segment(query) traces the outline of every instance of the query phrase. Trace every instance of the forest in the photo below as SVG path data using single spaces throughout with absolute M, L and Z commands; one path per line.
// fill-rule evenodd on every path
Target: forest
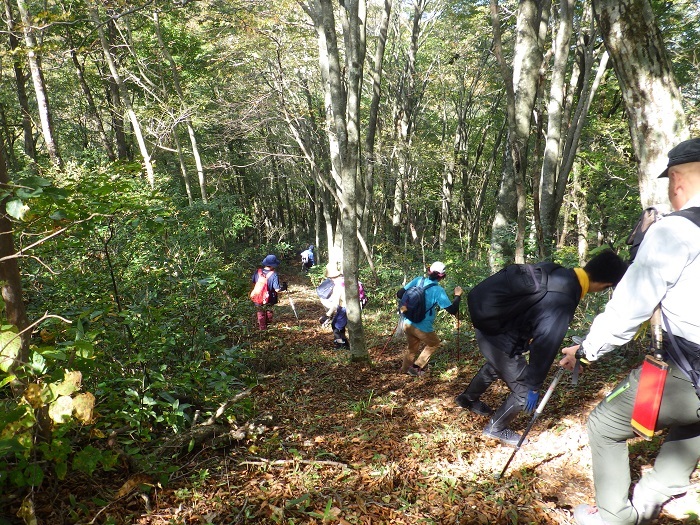
M 700 134 L 700 1 L 679 0 L 4 0 L 0 79 L 0 525 L 313 523 L 356 524 L 568 524 L 574 505 L 593 501 L 585 416 L 646 353 L 648 334 L 641 334 L 574 385 L 565 378 L 502 479 L 495 478 L 513 451 L 480 435 L 486 420 L 454 405 L 454 399 L 482 363 L 465 302 L 456 317 L 440 312 L 435 327 L 442 341 L 425 378 L 398 373 L 406 343 L 397 327 L 396 291 L 436 261 L 445 262 L 447 295 L 458 285 L 466 291 L 510 263 L 552 261 L 573 269 L 608 247 L 627 258 L 627 238 L 644 207 L 669 204 L 665 182 L 658 179 L 673 145 Z M 325 311 L 315 290 L 332 260 L 340 260 L 347 289 L 348 349 L 334 349 L 332 331 L 318 322 Z M 258 330 L 250 277 L 270 253 L 280 258 L 279 274 L 286 283 L 267 330 Z M 692 491 L 665 510 L 658 523 L 700 523 L 696 472 Z M 611 295 L 607 292 L 581 302 L 567 337 L 584 334 Z M 633 478 L 650 465 L 664 435 L 631 443 Z M 314 245 L 317 264 L 305 273 L 299 253 Z M 497 404 L 509 390 L 501 384 L 486 401 Z M 363 309 L 356 282 L 363 282 L 369 301 Z

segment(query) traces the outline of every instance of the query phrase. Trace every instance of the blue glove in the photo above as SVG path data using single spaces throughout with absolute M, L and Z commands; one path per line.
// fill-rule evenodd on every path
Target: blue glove
M 525 411 L 529 413 L 533 412 L 536 408 L 540 395 L 539 391 L 535 390 L 529 390 L 528 393 L 527 400 L 525 406 Z

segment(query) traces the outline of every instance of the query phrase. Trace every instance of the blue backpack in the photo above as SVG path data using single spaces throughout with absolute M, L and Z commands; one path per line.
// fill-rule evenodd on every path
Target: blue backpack
M 427 289 L 437 285 L 435 281 L 425 285 L 425 277 L 419 283 L 405 291 L 399 302 L 399 309 L 406 319 L 414 323 L 419 323 L 424 320 L 427 314 L 435 306 L 433 305 L 426 309 L 425 292 Z

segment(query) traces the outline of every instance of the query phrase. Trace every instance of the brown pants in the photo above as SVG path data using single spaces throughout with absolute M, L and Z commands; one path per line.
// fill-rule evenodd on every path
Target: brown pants
M 404 355 L 401 372 L 404 373 L 414 364 L 420 368 L 424 368 L 428 362 L 432 354 L 439 348 L 441 341 L 435 332 L 424 332 L 405 322 L 404 327 L 404 331 L 407 337 L 408 343 L 408 347 Z M 418 354 L 422 345 L 426 345 L 425 346 L 419 356 Z

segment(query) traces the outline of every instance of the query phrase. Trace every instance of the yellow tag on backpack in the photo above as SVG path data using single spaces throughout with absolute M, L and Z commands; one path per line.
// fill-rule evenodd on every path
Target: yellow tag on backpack
M 650 355 L 647 355 L 642 366 L 636 397 L 631 420 L 631 424 L 635 433 L 647 440 L 651 440 L 654 434 L 668 369 L 668 364 Z

